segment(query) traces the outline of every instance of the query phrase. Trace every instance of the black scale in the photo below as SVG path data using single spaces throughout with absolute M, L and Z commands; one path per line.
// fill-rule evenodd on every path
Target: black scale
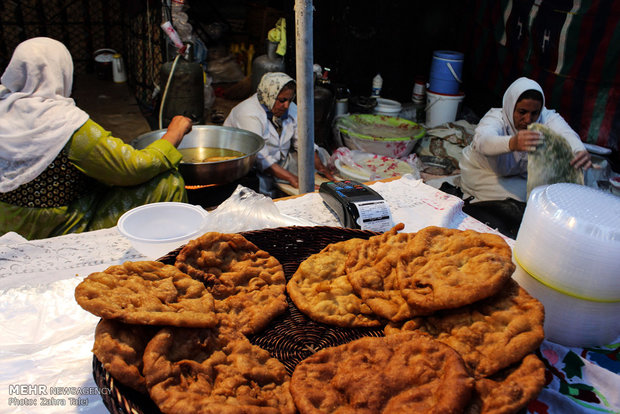
M 319 192 L 324 202 L 337 217 L 342 225 L 347 228 L 377 231 L 378 232 L 384 232 L 390 229 L 393 225 L 389 207 L 381 195 L 369 187 L 359 182 L 351 180 L 333 181 L 322 183 L 319 188 Z

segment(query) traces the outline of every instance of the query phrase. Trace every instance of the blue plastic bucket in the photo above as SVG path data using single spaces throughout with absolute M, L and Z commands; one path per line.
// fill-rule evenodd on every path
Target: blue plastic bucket
M 463 59 L 463 53 L 452 51 L 443 50 L 434 52 L 431 67 L 429 79 L 429 90 L 436 93 L 445 94 L 458 94 L 461 82 Z

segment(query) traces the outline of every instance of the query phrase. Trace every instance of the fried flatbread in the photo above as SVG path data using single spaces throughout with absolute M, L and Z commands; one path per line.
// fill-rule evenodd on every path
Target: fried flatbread
M 533 189 L 540 186 L 558 183 L 573 183 L 584 185 L 584 174 L 583 170 L 574 168 L 570 163 L 574 157 L 574 153 L 567 139 L 556 133 L 548 126 L 538 123 L 533 123 L 528 126 L 528 130 L 538 131 L 543 134 L 543 140 L 537 145 L 535 150 L 528 153 L 526 196 L 529 197 Z
M 75 298 L 79 305 L 86 310 L 105 319 L 117 319 L 125 323 L 149 325 L 166 325 L 186 327 L 212 327 L 218 322 L 214 310 L 214 299 L 201 282 L 195 280 L 175 267 L 155 261 L 138 261 L 112 266 L 102 272 L 93 273 L 83 280 L 75 289 Z
M 160 328 L 152 326 L 125 324 L 114 320 L 102 319 L 98 324 L 95 330 L 95 338 L 93 352 L 104 368 L 119 382 L 143 393 L 147 393 L 146 383 L 142 373 L 143 363 L 142 359 L 147 343 Z
M 287 291 L 291 299 L 300 311 L 316 321 L 341 327 L 376 327 L 381 326 L 381 322 L 368 306 L 355 293 L 345 273 L 345 261 L 349 253 L 358 249 L 366 240 L 355 238 L 344 241 L 330 244 L 318 253 L 310 256 L 300 264 L 297 270 L 287 284 Z
M 485 378 L 477 380 L 475 384 L 475 391 L 469 407 L 464 411 L 468 414 L 513 414 L 518 413 L 526 407 L 528 403 L 536 398 L 545 385 L 545 368 L 543 362 L 534 354 L 528 354 L 517 367 L 503 370 L 492 378 Z
M 512 259 L 512 251 L 506 242 L 498 235 L 487 233 L 481 233 L 471 230 L 459 230 L 430 226 L 419 231 L 406 245 L 398 262 L 396 275 L 402 296 L 411 309 L 414 315 L 427 315 L 439 310 L 461 307 L 491 296 L 498 292 L 510 278 L 515 268 Z
M 301 413 L 361 412 L 366 413 L 398 413 L 402 412 L 421 413 L 438 413 L 461 412 L 469 401 L 474 380 L 468 376 L 460 356 L 449 347 L 427 336 L 412 332 L 384 337 L 365 337 L 343 345 L 324 349 L 303 360 L 294 370 L 291 381 L 291 392 L 296 405 Z
M 519 361 L 526 355 L 536 350 L 544 338 L 544 307 L 539 301 L 531 296 L 515 282 L 511 280 L 500 293 L 495 296 L 463 308 L 439 312 L 430 316 L 414 318 L 401 326 L 390 324 L 384 330 L 387 335 L 403 331 L 417 330 L 428 334 L 456 350 L 462 357 L 471 375 L 477 378 L 487 377 Z
M 151 398 L 164 414 L 180 413 L 214 414 L 227 413 L 295 413 L 295 407 L 289 390 L 290 378 L 283 364 L 271 357 L 268 352 L 252 344 L 242 335 L 237 332 L 213 329 L 162 328 L 148 344 L 144 354 L 144 373 Z
M 287 309 L 285 290 L 286 282 L 283 269 L 279 261 L 267 252 L 260 249 L 241 235 L 210 232 L 187 243 L 177 256 L 175 266 L 192 277 L 203 282 L 215 300 L 215 310 L 221 322 L 248 335 L 258 332 L 268 325 L 270 321 Z
M 377 316 L 393 321 L 401 321 L 409 319 L 412 315 L 408 306 L 401 294 L 396 273 L 397 263 L 401 257 L 403 248 L 414 235 L 413 233 L 397 233 L 405 227 L 402 223 L 397 225 L 389 231 L 379 235 L 371 237 L 357 249 L 349 254 L 345 263 L 345 270 L 347 277 L 355 292 L 370 308 Z

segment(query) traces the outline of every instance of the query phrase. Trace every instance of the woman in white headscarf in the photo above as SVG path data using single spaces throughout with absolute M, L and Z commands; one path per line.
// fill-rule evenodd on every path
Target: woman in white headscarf
M 177 117 L 171 122 L 165 135 L 146 149 L 138 151 L 116 138 L 90 119 L 88 114 L 77 107 L 71 96 L 73 77 L 73 63 L 70 53 L 61 42 L 45 37 L 28 39 L 18 45 L 0 81 L 0 235 L 13 230 L 28 239 L 44 238 L 68 233 L 112 227 L 124 212 L 136 206 L 157 201 L 187 201 L 184 183 L 176 168 L 182 156 L 175 148 L 191 128 L 191 121 L 184 117 Z
M 538 83 L 522 76 L 510 85 L 503 96 L 503 108 L 493 108 L 488 111 L 478 124 L 471 144 L 465 148 L 460 162 L 461 176 L 461 187 L 464 192 L 474 197 L 474 201 L 502 200 L 511 198 L 522 202 L 526 202 L 527 168 L 527 153 L 534 150 L 542 138 L 539 132 L 526 130 L 529 124 L 536 123 L 544 124 L 567 140 L 575 155 L 571 162 L 572 167 L 586 169 L 592 166 L 589 155 L 578 135 L 557 112 L 546 108 L 543 90 Z
M 262 78 L 257 88 L 257 92 L 234 107 L 226 119 L 223 125 L 251 131 L 263 137 L 266 144 L 258 154 L 256 163 L 260 186 L 260 192 L 272 197 L 276 196 L 275 179 L 290 183 L 293 187 L 298 188 L 297 164 L 293 153 L 297 150 L 297 107 L 293 100 L 295 96 L 296 83 L 291 77 L 284 73 L 278 72 L 267 72 Z M 333 181 L 333 176 L 321 161 L 317 151 L 319 147 L 315 146 L 315 169 Z

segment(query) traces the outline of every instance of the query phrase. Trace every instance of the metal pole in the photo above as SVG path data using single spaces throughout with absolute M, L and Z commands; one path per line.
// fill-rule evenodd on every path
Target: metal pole
M 298 165 L 299 187 L 300 193 L 314 192 L 314 96 L 313 73 L 313 6 L 311 0 L 295 0 L 296 61 L 297 85 L 298 125 Z

